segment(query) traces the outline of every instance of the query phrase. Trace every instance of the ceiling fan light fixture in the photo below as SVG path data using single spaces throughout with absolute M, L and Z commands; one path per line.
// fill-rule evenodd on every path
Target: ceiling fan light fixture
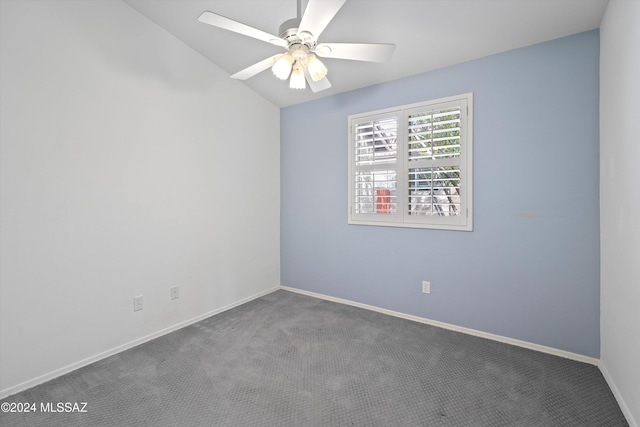
M 311 54 L 308 59 L 307 68 L 311 77 L 313 81 L 318 81 L 323 79 L 327 75 L 328 69 L 315 55 Z
M 276 61 L 272 67 L 272 71 L 276 77 L 282 80 L 286 80 L 289 76 L 291 72 L 293 63 L 293 58 L 289 53 L 285 53 Z
M 291 74 L 290 81 L 290 88 L 295 89 L 305 89 L 306 85 L 304 73 L 301 67 L 297 66 L 293 70 Z

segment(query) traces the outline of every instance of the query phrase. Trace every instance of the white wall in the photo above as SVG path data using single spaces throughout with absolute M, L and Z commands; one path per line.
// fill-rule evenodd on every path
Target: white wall
M 637 426 L 640 420 L 640 186 L 640 2 L 627 0 L 611 0 L 601 25 L 601 52 L 600 63 L 601 71 L 600 126 L 601 148 L 600 157 L 601 249 L 601 368 L 632 426 Z
M 80 1 L 4 1 L 0 2 L 1 167 L 0 398 L 166 329 L 266 292 L 279 285 L 279 110 L 122 2 L 106 0 Z M 144 294 L 144 311 L 132 312 L 132 297 Z M 180 284 L 180 299 L 171 302 L 168 288 Z

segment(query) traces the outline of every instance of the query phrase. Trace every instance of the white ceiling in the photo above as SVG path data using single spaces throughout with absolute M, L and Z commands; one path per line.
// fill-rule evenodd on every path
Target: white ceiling
M 348 0 L 319 38 L 320 42 L 393 43 L 397 45 L 393 58 L 384 64 L 332 59 L 323 59 L 329 70 L 328 77 L 332 84 L 330 89 L 314 94 L 310 89 L 300 90 L 289 89 L 287 82 L 279 80 L 268 69 L 243 83 L 279 107 L 284 107 L 339 93 L 436 69 L 493 54 L 597 28 L 604 14 L 608 0 Z M 135 9 L 231 74 L 283 50 L 277 46 L 201 23 L 196 20 L 203 11 L 208 10 L 276 35 L 281 23 L 296 16 L 298 0 L 123 0 Z M 308 0 L 302 0 L 303 11 Z

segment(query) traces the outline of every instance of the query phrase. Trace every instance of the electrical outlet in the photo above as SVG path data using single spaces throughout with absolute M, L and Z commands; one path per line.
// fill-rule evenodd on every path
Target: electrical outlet
M 426 294 L 430 294 L 430 282 L 428 281 L 423 281 L 422 284 L 422 292 Z
M 143 297 L 141 294 L 140 296 L 134 297 L 133 300 L 133 307 L 134 311 L 138 311 L 143 309 Z
M 170 295 L 172 300 L 180 298 L 179 297 L 179 286 L 174 286 L 170 288 Z

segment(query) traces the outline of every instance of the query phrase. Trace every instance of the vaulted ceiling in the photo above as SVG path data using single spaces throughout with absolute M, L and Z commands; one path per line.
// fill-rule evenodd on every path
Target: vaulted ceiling
M 432 70 L 497 53 L 598 28 L 609 0 L 348 0 L 321 35 L 320 42 L 392 43 L 397 46 L 392 59 L 384 64 L 334 59 L 323 59 L 329 70 L 328 76 L 333 86 L 329 89 L 315 94 L 310 89 L 301 90 L 290 89 L 287 82 L 277 79 L 269 69 L 243 82 L 248 86 L 280 108 L 343 92 Z M 123 0 L 128 4 L 210 60 L 230 75 L 259 61 L 283 51 L 280 47 L 198 22 L 197 18 L 205 9 L 276 35 L 282 22 L 296 17 L 298 0 Z M 303 12 L 308 0 L 302 0 Z

